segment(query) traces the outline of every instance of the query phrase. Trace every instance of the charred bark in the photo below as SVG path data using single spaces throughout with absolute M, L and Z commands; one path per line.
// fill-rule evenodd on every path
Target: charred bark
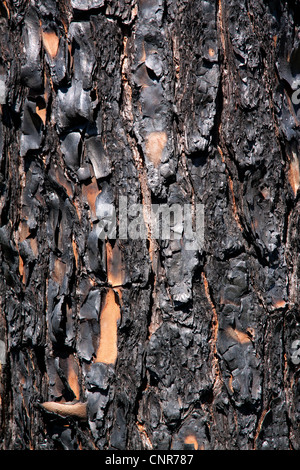
M 0 153 L 0 407 L 0 445 L 2 449 L 299 449 L 300 391 L 299 366 L 300 359 L 299 298 L 300 255 L 299 232 L 299 106 L 296 92 L 300 86 L 299 1 L 259 0 L 120 0 L 112 2 L 104 0 L 4 0 L 0 6 Z M 189 206 L 193 212 L 200 203 L 204 208 L 204 243 L 192 249 L 184 231 L 179 239 L 167 240 L 155 237 L 148 216 L 153 204 Z M 108 207 L 116 207 L 117 223 L 127 210 L 129 224 L 134 220 L 133 207 L 143 204 L 141 238 L 120 237 L 121 227 L 103 237 L 103 229 L 111 220 Z

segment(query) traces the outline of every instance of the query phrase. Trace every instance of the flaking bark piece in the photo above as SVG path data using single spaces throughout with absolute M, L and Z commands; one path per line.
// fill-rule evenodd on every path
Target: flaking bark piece
M 67 417 L 76 418 L 82 421 L 87 421 L 87 404 L 82 402 L 67 402 L 63 403 L 51 402 L 45 402 L 40 405 L 45 411 L 52 413 L 63 417 Z

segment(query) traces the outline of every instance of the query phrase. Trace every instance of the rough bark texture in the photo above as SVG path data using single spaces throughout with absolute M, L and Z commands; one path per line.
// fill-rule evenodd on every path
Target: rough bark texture
M 138 0 L 2 0 L 0 7 L 0 94 L 1 110 L 0 133 L 1 156 L 0 163 L 0 326 L 1 398 L 0 445 L 2 449 L 299 449 L 300 393 L 299 365 L 292 358 L 292 343 L 300 339 L 299 308 L 300 245 L 299 240 L 299 105 L 293 105 L 292 94 L 300 85 L 300 5 L 298 0 Z M 128 197 L 128 207 L 142 202 L 147 210 L 152 203 L 205 204 L 205 242 L 202 250 L 188 250 L 184 236 L 180 242 L 154 240 L 146 220 L 147 240 L 99 240 L 99 225 L 106 215 L 104 203 L 117 204 L 121 195 Z

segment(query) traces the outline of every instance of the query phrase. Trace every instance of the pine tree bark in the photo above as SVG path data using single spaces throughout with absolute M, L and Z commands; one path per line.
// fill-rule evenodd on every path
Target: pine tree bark
M 300 339 L 299 290 L 300 263 L 299 224 L 299 106 L 293 97 L 300 86 L 299 1 L 259 0 L 119 0 L 111 2 L 104 0 L 4 0 L 0 6 L 0 94 L 1 110 L 0 133 L 0 260 L 0 449 L 214 449 L 299 449 L 300 391 L 298 343 Z M 204 205 L 204 245 L 198 249 L 190 250 L 183 232 L 181 240 L 161 240 L 153 236 L 146 215 L 152 204 Z M 121 199 L 126 197 L 128 214 L 135 204 L 143 204 L 146 239 L 100 238 L 101 223 L 107 219 L 106 203 L 119 208 Z

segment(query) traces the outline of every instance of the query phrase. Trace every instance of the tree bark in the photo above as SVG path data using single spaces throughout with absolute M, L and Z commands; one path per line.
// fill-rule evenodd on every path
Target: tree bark
M 290 0 L 197 0 L 61 0 L 4 0 L 0 7 L 0 94 L 1 110 L 0 133 L 0 260 L 0 449 L 126 449 L 213 449 L 299 449 L 300 393 L 299 277 L 300 273 L 299 214 L 299 106 L 294 94 L 300 86 L 299 2 Z M 190 250 L 185 232 L 175 241 L 155 237 L 147 215 L 153 204 L 189 206 L 194 214 L 198 204 L 204 206 L 204 243 Z M 115 207 L 118 223 L 128 210 L 128 224 L 134 221 L 135 204 L 143 204 L 143 238 L 121 237 L 100 236 L 102 224 L 110 220 L 106 207 Z

